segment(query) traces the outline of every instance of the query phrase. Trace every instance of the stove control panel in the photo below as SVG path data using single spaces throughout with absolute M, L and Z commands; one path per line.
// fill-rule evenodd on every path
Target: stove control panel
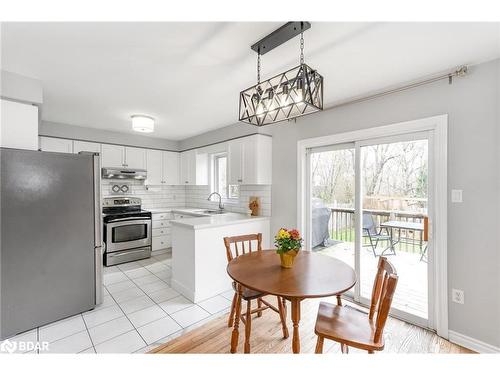
M 118 197 L 107 197 L 103 199 L 103 207 L 117 207 L 136 206 L 140 206 L 141 204 L 141 199 L 136 197 L 126 197 L 120 196 Z

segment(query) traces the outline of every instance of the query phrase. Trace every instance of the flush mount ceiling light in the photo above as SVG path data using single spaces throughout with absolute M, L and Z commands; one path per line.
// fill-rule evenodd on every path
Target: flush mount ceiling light
M 323 77 L 315 70 L 304 63 L 304 45 L 303 32 L 311 27 L 310 22 L 288 22 L 250 47 L 257 53 L 257 84 L 241 92 L 239 100 L 239 120 L 248 123 L 258 126 L 266 125 L 303 116 L 323 109 Z M 283 73 L 261 82 L 260 78 L 261 56 L 298 35 L 300 34 L 300 54 L 299 65 Z
M 140 132 L 149 133 L 154 131 L 154 120 L 152 117 L 143 115 L 133 115 L 132 117 L 131 115 L 132 121 L 132 130 Z

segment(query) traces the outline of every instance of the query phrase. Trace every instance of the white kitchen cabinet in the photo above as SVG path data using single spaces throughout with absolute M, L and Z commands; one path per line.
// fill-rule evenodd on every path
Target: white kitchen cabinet
M 146 150 L 146 161 L 148 177 L 146 183 L 148 185 L 179 185 L 179 155 L 177 152 L 173 152 L 154 150 Z
M 181 184 L 190 185 L 195 184 L 196 176 L 195 158 L 196 154 L 196 150 L 191 150 L 189 151 L 181 152 L 180 157 L 180 180 Z
M 190 151 L 181 152 L 180 159 L 180 183 L 186 185 L 208 185 L 208 154 L 204 153 L 198 154 L 196 150 L 188 150 Z
M 243 138 L 233 140 L 228 143 L 228 183 L 231 185 L 239 185 L 243 183 L 243 160 L 244 154 Z
M 121 146 L 106 144 L 101 144 L 101 163 L 103 167 L 125 167 L 125 155 L 124 157 L 125 147 Z
M 170 235 L 165 235 L 167 236 L 152 237 L 152 251 L 155 251 L 171 247 L 172 246 L 171 237 Z
M 33 105 L 15 102 L 7 100 L 1 99 L 0 138 L 0 147 L 34 150 L 38 150 L 38 107 Z
M 125 167 L 133 169 L 146 169 L 146 149 L 142 148 L 130 147 L 125 147 L 125 153 L 124 151 L 125 161 Z
M 169 185 L 179 185 L 179 171 L 180 157 L 178 152 L 173 152 L 163 151 L 162 154 L 162 167 L 163 183 Z
M 79 141 L 75 140 L 74 142 L 73 140 L 73 151 L 74 153 L 85 152 L 91 152 L 100 153 L 101 151 L 101 145 L 102 144 L 93 142 Z
M 170 212 L 161 212 L 159 213 L 153 213 L 152 218 L 152 250 L 155 251 L 171 247 L 171 226 L 170 221 L 173 217 L 173 214 Z
M 102 167 L 123 167 L 133 169 L 145 169 L 146 165 L 146 150 L 147 149 L 106 144 L 101 144 L 102 162 Z
M 239 185 L 272 184 L 272 138 L 264 135 L 254 135 L 230 141 L 228 145 L 228 158 L 229 184 Z
M 41 151 L 53 152 L 66 153 L 73 153 L 73 141 L 66 139 L 56 138 L 41 136 L 40 139 L 40 147 Z
M 163 182 L 163 158 L 162 151 L 156 150 L 151 150 L 149 148 L 146 152 L 147 177 L 146 184 L 149 185 L 161 185 Z

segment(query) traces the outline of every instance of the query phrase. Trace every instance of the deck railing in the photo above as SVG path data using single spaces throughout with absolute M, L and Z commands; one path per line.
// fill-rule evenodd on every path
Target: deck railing
M 354 242 L 355 235 L 354 214 L 354 209 L 350 208 L 331 208 L 330 223 L 330 237 L 335 240 L 346 242 Z M 363 213 L 371 213 L 378 231 L 381 223 L 391 220 L 414 222 L 423 222 L 426 215 L 422 213 L 404 211 L 369 209 L 364 209 Z M 395 235 L 407 239 L 397 244 L 396 249 L 402 251 L 414 253 L 420 252 L 420 245 L 423 240 L 423 234 L 421 231 L 401 230 L 401 233 L 395 233 Z M 365 238 L 363 243 L 367 244 L 367 239 Z

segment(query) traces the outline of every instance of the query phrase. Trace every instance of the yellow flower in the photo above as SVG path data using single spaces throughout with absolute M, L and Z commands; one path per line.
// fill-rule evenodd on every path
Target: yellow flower
M 278 239 L 286 239 L 290 237 L 290 235 L 288 231 L 282 228 L 283 229 L 280 229 L 276 237 Z

